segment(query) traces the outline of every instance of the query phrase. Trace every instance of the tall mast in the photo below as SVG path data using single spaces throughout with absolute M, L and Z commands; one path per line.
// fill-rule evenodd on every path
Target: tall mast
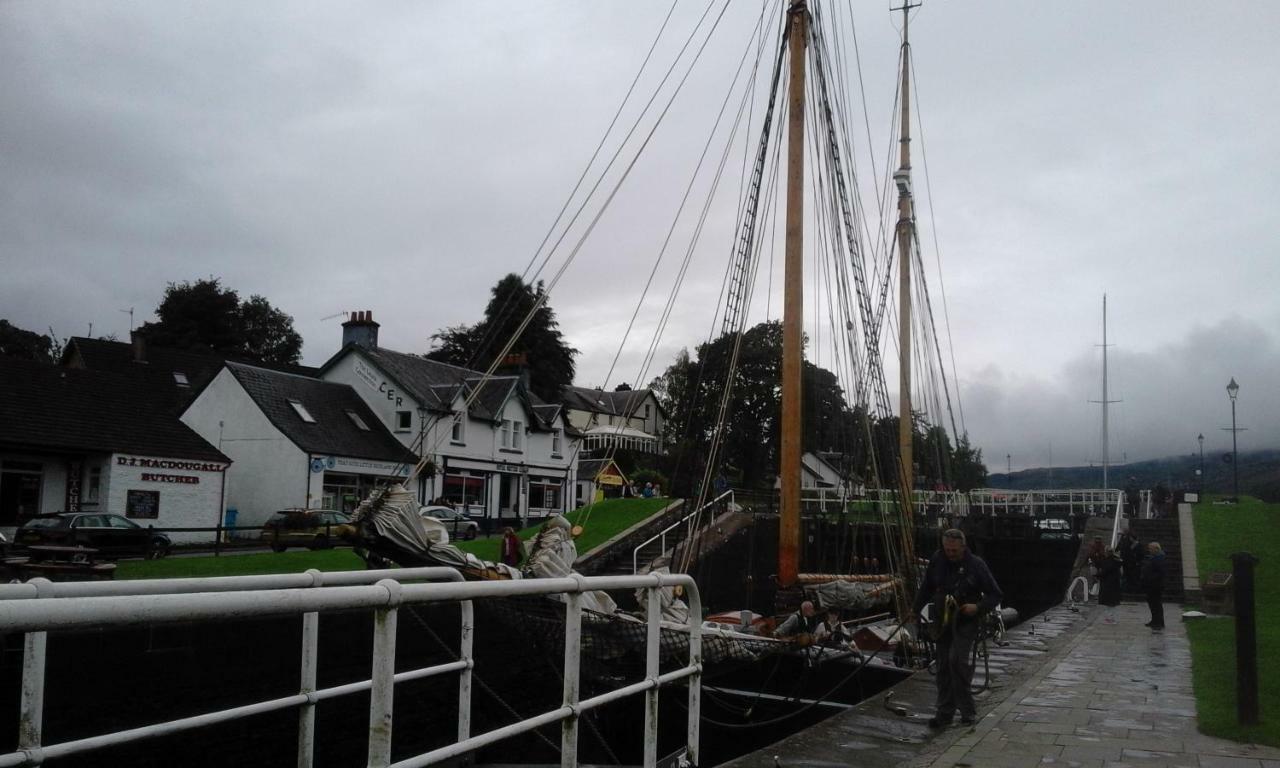
M 912 328 L 911 291 L 912 246 L 914 239 L 914 216 L 910 169 L 910 50 L 908 32 L 909 10 L 917 6 L 905 1 L 901 8 L 903 15 L 903 37 L 901 49 L 901 67 L 900 166 L 894 176 L 898 192 L 898 213 L 897 231 L 899 262 L 899 348 L 900 354 L 899 477 L 905 523 L 908 528 L 912 520 L 912 492 L 914 484 L 912 399 L 911 392 Z
M 1109 405 L 1122 401 L 1110 399 L 1109 394 L 1108 369 L 1108 350 L 1109 344 L 1107 340 L 1107 297 L 1104 292 L 1102 317 L 1103 323 L 1103 338 L 1101 346 L 1103 351 L 1102 378 L 1102 396 L 1101 400 L 1091 402 L 1100 403 L 1102 408 L 1102 486 L 1104 490 L 1109 488 Z
M 1107 333 L 1107 298 L 1104 292 L 1103 301 L 1103 340 L 1102 347 L 1103 355 L 1102 378 L 1102 440 L 1103 490 L 1109 488 L 1108 480 L 1109 464 L 1109 407 Z
M 778 580 L 783 587 L 795 584 L 799 568 L 801 444 L 801 400 L 803 281 L 802 259 L 803 231 L 804 138 L 806 62 L 805 57 L 809 20 L 806 0 L 793 0 L 788 10 L 788 46 L 790 51 L 787 204 L 784 280 L 782 391 L 780 462 L 780 519 Z

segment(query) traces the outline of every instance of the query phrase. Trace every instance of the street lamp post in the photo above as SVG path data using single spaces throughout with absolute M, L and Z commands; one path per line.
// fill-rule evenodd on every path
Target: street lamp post
M 1203 433 L 1199 434 L 1197 439 L 1199 444 L 1200 458 L 1200 468 L 1199 475 L 1198 492 L 1202 494 L 1204 490 L 1205 477 L 1204 472 L 1204 453 L 1203 449 L 1204 439 Z
M 1239 502 L 1238 469 L 1238 460 L 1236 414 L 1236 402 L 1239 386 L 1232 377 L 1227 386 L 1227 390 L 1231 404 L 1232 416 L 1232 438 L 1233 496 L 1233 501 Z

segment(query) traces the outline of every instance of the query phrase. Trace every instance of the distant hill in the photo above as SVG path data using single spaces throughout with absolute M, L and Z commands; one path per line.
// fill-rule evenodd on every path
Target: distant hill
M 1200 465 L 1199 454 L 1120 464 L 1112 464 L 1109 470 L 1109 484 L 1114 488 L 1124 488 L 1133 477 L 1141 488 L 1150 489 L 1161 483 L 1170 490 L 1196 489 L 1198 482 L 1195 474 Z M 993 473 L 989 475 L 988 485 L 993 488 L 1034 489 L 1068 489 L 1101 487 L 1103 469 L 1099 466 L 1036 468 L 1010 473 Z M 1241 494 L 1256 496 L 1267 501 L 1280 501 L 1280 449 L 1240 453 L 1239 480 Z M 1204 459 L 1205 481 L 1202 487 L 1205 492 L 1217 494 L 1232 494 L 1232 466 L 1224 461 L 1221 453 L 1206 453 Z

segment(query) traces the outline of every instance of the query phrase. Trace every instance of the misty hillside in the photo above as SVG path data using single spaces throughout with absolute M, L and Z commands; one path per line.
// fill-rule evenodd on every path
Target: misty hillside
M 1200 458 L 1197 454 L 1122 464 L 1112 464 L 1109 470 L 1109 485 L 1114 488 L 1125 488 L 1133 477 L 1140 488 L 1149 489 L 1161 484 L 1172 490 L 1197 488 L 1196 470 L 1200 468 Z M 1010 473 L 990 473 L 988 485 L 993 488 L 1036 489 L 1098 488 L 1102 483 L 1102 467 L 1098 465 L 1081 467 L 1037 468 Z M 1280 501 L 1280 450 L 1241 452 L 1239 471 L 1240 492 L 1270 501 Z M 1204 460 L 1205 481 L 1202 489 L 1209 494 L 1232 494 L 1232 466 L 1221 453 L 1205 453 Z

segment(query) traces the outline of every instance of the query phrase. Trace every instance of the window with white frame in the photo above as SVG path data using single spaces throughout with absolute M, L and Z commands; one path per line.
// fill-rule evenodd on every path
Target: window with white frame
M 524 427 L 522 421 L 506 419 L 502 421 L 500 428 L 500 448 L 508 450 L 522 450 L 523 446 L 523 437 Z
M 552 431 L 551 446 L 551 453 L 555 456 L 560 456 L 562 453 L 562 429 L 557 428 Z
M 409 431 L 412 427 L 412 412 L 407 410 L 400 410 L 395 412 L 395 427 L 396 431 Z
M 451 442 L 455 444 L 464 444 L 465 440 L 466 420 L 466 413 L 454 413 L 451 431 Z
M 297 400 L 290 399 L 289 402 L 295 412 L 304 422 L 313 424 L 317 422 L 315 419 L 301 402 Z
M 646 403 L 644 407 L 644 419 L 647 420 L 650 418 L 651 412 L 651 404 Z
M 370 431 L 369 427 L 359 414 L 352 410 L 348 409 L 346 413 L 353 423 L 362 431 Z

